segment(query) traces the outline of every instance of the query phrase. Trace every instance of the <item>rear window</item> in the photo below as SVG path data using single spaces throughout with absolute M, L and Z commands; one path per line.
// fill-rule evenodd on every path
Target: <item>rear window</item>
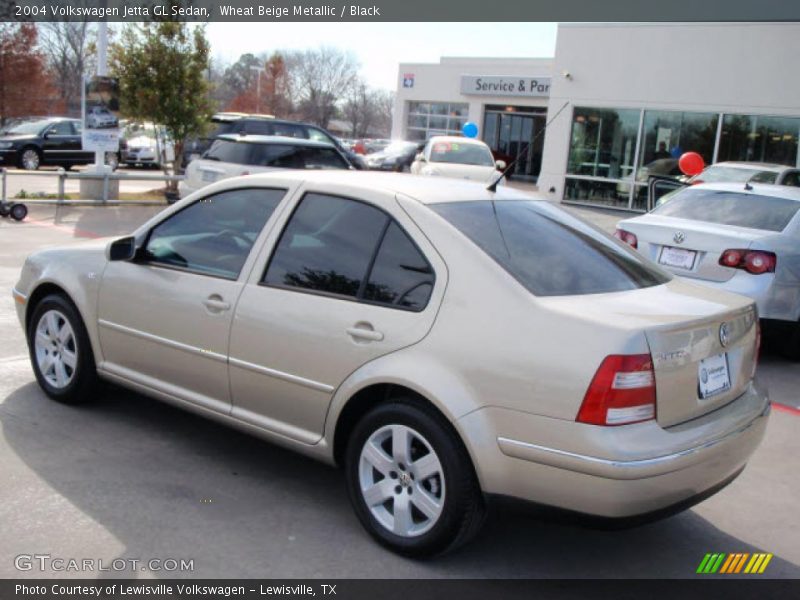
M 701 189 L 691 187 L 680 191 L 671 196 L 670 200 L 654 209 L 651 213 L 659 215 L 718 224 L 778 232 L 786 227 L 800 208 L 800 201 L 768 196 L 715 190 Z
M 756 168 L 735 167 L 721 166 L 713 166 L 708 168 L 695 178 L 699 182 L 707 183 L 728 182 L 745 182 L 751 180 L 763 183 L 774 183 L 776 175 L 776 173 L 768 171 L 762 171 Z
M 254 165 L 294 169 L 347 169 L 350 165 L 332 148 L 320 148 L 277 144 L 263 145 L 252 144 L 253 148 L 252 159 Z
M 637 254 L 598 229 L 565 213 L 559 209 L 538 201 L 513 201 L 444 202 L 430 207 L 457 228 L 532 293 L 538 296 L 576 295 L 614 292 L 660 285 L 672 278 Z
M 215 140 L 203 156 L 204 159 L 239 164 L 250 164 L 250 149 L 249 144 L 233 142 L 225 140 Z
M 444 141 L 433 142 L 428 159 L 432 162 L 439 162 L 481 166 L 494 166 L 494 160 L 488 147 L 472 143 L 468 143 Z

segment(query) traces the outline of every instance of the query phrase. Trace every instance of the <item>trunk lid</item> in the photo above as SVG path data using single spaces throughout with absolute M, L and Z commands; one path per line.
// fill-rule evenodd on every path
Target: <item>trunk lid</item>
M 775 234 L 765 231 L 733 226 L 728 226 L 652 214 L 619 223 L 620 228 L 637 235 L 639 252 L 666 269 L 681 276 L 719 282 L 727 281 L 736 273 L 736 269 L 720 265 L 719 260 L 724 250 L 734 248 L 748 249 L 758 239 Z
M 195 189 L 200 188 L 220 180 L 247 174 L 251 174 L 275 170 L 269 167 L 246 165 L 202 159 L 196 159 L 189 164 L 186 170 L 186 179 L 189 186 Z

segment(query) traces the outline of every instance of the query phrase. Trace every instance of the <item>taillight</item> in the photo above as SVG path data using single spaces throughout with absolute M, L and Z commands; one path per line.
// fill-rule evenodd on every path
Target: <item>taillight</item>
M 761 274 L 775 271 L 777 260 L 775 253 L 763 251 L 742 249 L 727 249 L 722 254 L 719 260 L 719 264 L 723 266 L 745 270 L 752 274 Z
M 614 234 L 615 237 L 628 244 L 634 248 L 638 248 L 638 240 L 636 235 L 630 232 L 617 228 Z
M 655 419 L 656 397 L 655 377 L 651 354 L 639 355 L 611 355 L 605 358 L 598 369 L 586 393 L 576 420 L 583 423 L 598 425 L 622 425 Z

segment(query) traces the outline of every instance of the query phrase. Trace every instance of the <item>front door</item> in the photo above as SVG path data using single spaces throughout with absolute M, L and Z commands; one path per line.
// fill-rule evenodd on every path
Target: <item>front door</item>
M 415 226 L 405 215 L 390 216 L 373 204 L 344 197 L 307 193 L 301 200 L 284 229 L 263 274 L 246 285 L 239 301 L 231 333 L 230 369 L 234 416 L 304 443 L 313 443 L 321 438 L 328 407 L 335 389 L 353 372 L 371 360 L 417 342 L 429 332 L 445 281 L 436 282 L 436 273 L 423 252 L 407 232 Z
M 46 164 L 71 164 L 78 159 L 80 148 L 80 137 L 76 135 L 73 125 L 71 121 L 59 121 L 52 124 L 45 133 L 43 148 L 43 159 Z
M 240 189 L 208 196 L 171 215 L 152 229 L 134 261 L 110 262 L 103 275 L 98 308 L 100 341 L 104 359 L 101 368 L 109 373 L 219 412 L 230 412 L 227 357 L 230 327 L 235 305 L 243 286 L 240 276 L 256 241 L 265 224 L 284 195 L 286 190 Z

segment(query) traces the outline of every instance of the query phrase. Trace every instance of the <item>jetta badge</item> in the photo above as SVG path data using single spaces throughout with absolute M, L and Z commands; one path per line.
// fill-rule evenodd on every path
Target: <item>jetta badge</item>
M 727 346 L 730 340 L 730 330 L 728 322 L 723 322 L 720 327 L 719 332 L 719 339 L 722 346 L 725 347 Z
M 679 231 L 674 234 L 673 239 L 675 243 L 680 244 L 685 240 L 685 235 L 683 232 Z

